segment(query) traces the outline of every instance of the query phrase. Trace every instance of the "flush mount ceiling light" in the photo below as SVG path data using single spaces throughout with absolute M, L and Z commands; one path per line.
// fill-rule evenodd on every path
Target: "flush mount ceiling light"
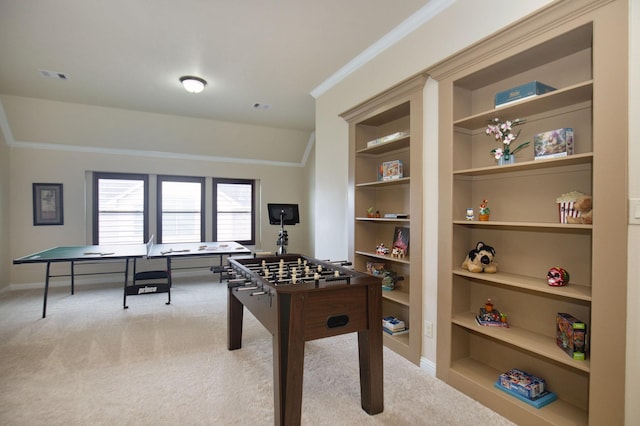
M 198 77 L 192 76 L 182 76 L 179 80 L 187 91 L 191 93 L 199 93 L 203 91 L 205 86 L 208 83 L 203 79 Z

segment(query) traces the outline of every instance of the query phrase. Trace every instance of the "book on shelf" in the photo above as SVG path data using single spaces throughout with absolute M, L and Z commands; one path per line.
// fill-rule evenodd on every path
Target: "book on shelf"
M 408 214 L 404 213 L 385 213 L 384 216 L 384 218 L 398 219 L 403 219 L 408 218 Z
M 404 321 L 398 319 L 392 316 L 387 316 L 382 319 L 382 324 L 383 328 L 393 332 L 402 331 L 404 331 L 406 328 Z
M 407 328 L 403 329 L 405 330 L 397 331 L 393 331 L 383 327 L 383 331 L 388 334 L 391 335 L 400 335 L 409 333 L 409 329 Z
M 367 148 L 368 148 L 381 144 L 390 142 L 409 136 L 409 132 L 407 131 L 400 131 L 383 137 L 372 140 L 367 142 Z

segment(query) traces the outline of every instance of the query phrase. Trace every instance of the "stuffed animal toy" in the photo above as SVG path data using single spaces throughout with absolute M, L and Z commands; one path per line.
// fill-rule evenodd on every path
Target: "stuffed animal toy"
M 470 271 L 471 272 L 476 272 L 497 273 L 497 266 L 494 262 L 495 251 L 493 247 L 486 245 L 482 242 L 478 242 L 475 249 L 471 250 L 466 257 L 462 264 L 462 268 Z
M 583 195 L 575 200 L 573 207 L 575 211 L 579 212 L 578 217 L 567 217 L 567 222 L 575 224 L 593 224 L 592 200 L 592 196 L 588 195 Z

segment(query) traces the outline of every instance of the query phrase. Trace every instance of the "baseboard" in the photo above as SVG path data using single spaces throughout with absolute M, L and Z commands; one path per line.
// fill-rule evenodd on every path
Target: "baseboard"
M 420 362 L 420 368 L 433 377 L 436 377 L 436 364 L 432 361 L 424 357 L 421 357 Z

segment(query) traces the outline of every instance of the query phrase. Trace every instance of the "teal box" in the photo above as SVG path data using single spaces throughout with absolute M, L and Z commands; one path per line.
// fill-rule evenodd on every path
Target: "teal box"
M 537 81 L 532 81 L 522 85 L 500 92 L 495 95 L 495 107 L 507 105 L 512 102 L 522 100 L 534 96 L 539 95 L 556 90 L 557 89 Z

